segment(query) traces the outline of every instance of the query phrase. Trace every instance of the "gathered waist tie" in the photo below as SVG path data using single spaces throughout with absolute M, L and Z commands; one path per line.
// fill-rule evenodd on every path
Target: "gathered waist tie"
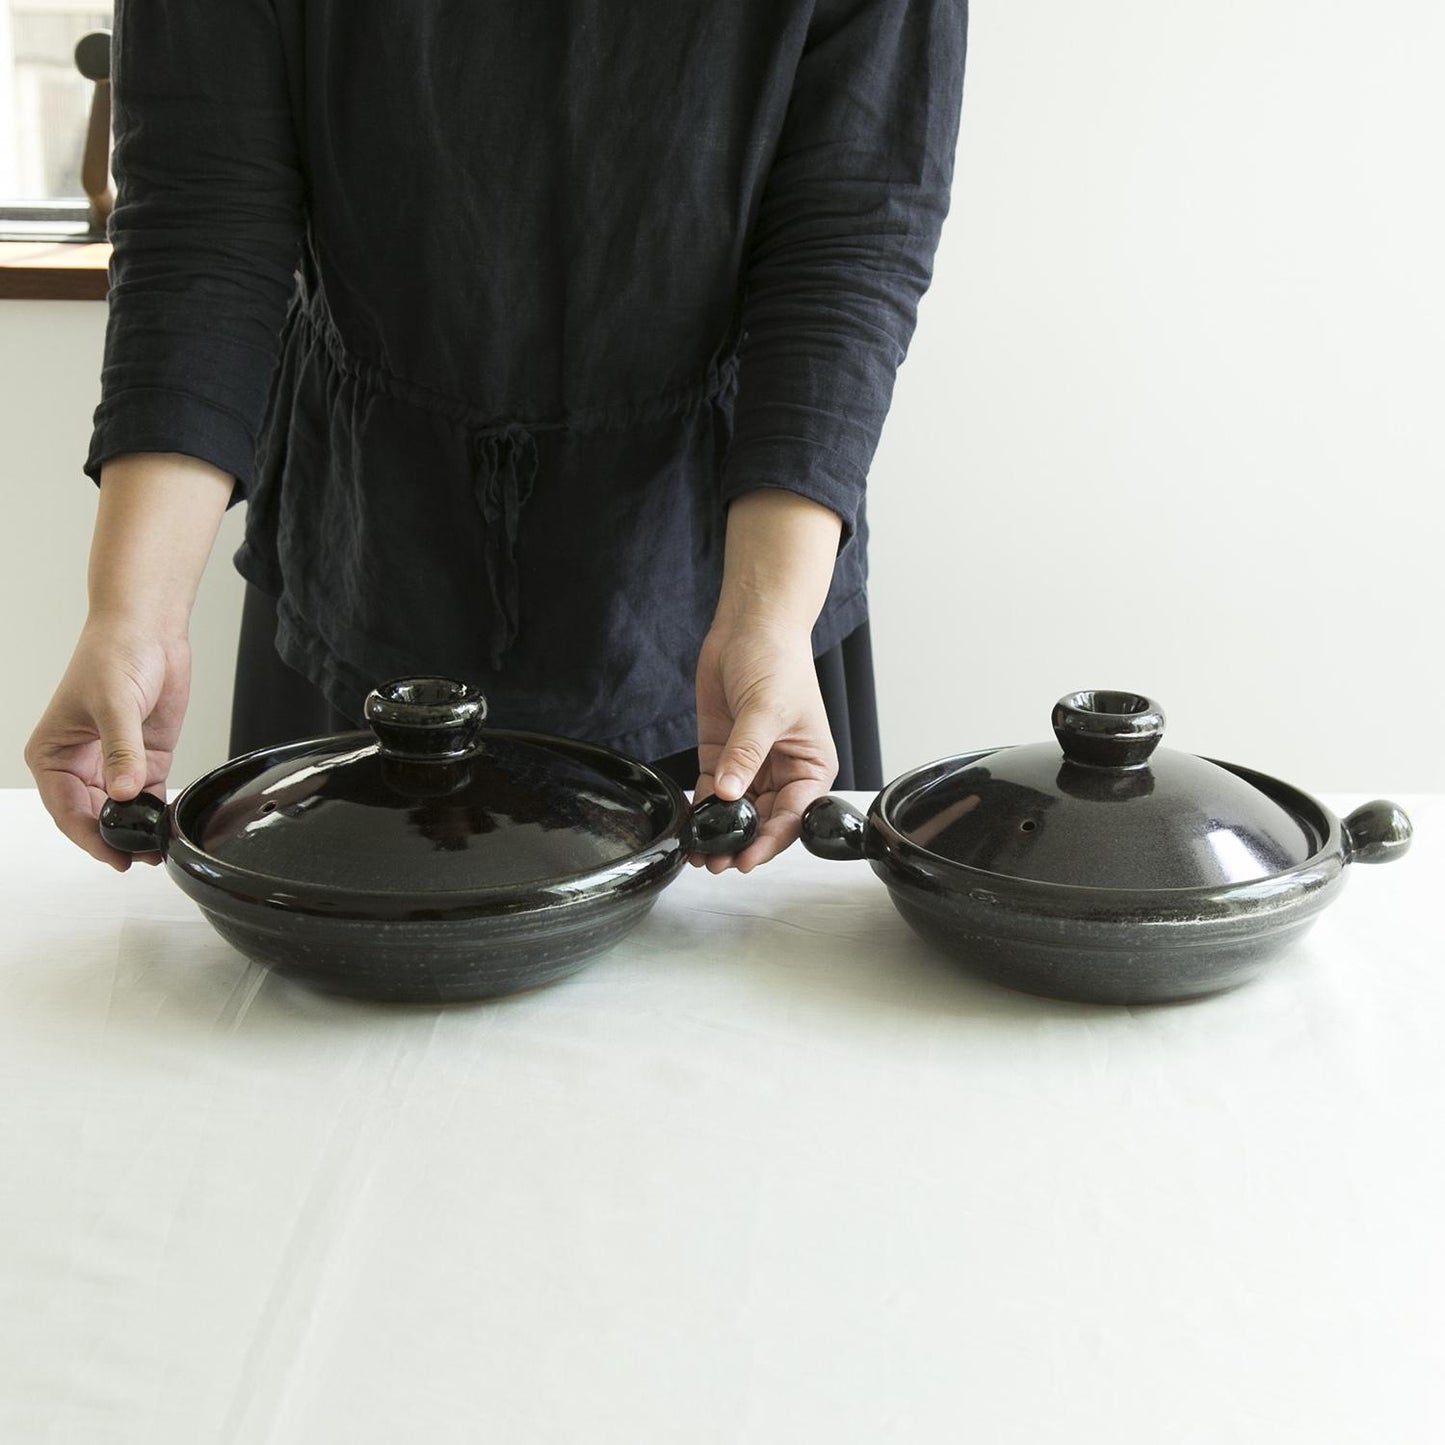
M 316 345 L 339 377 L 349 378 L 363 392 L 381 394 L 447 420 L 466 434 L 474 495 L 485 529 L 483 565 L 493 612 L 487 642 L 492 666 L 497 669 L 519 632 L 520 581 L 516 555 L 522 512 L 531 496 L 538 471 L 537 434 L 544 432 L 605 433 L 688 415 L 731 396 L 737 386 L 738 358 L 730 341 L 698 377 L 674 389 L 629 400 L 601 401 L 552 414 L 524 403 L 513 403 L 529 420 L 496 421 L 497 411 L 483 412 L 478 401 L 448 394 L 399 375 L 379 360 L 348 348 L 331 314 L 319 282 L 310 274 L 286 321 L 292 338 L 305 333 L 305 345 Z
M 515 421 L 473 430 L 471 441 L 472 472 L 474 492 L 484 524 L 484 573 L 493 608 L 488 644 L 491 666 L 497 670 L 519 632 L 520 585 L 516 554 L 521 514 L 532 493 L 538 467 L 536 439 L 529 428 Z

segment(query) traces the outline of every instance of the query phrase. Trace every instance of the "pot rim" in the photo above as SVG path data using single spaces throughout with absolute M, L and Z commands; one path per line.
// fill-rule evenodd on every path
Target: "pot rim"
M 682 836 L 689 814 L 686 797 L 675 782 L 639 761 L 605 747 L 526 730 L 488 729 L 487 736 L 563 747 L 574 757 L 581 756 L 616 780 L 631 784 L 642 780 L 655 787 L 672 810 L 664 825 L 646 845 L 612 862 L 576 873 L 539 878 L 526 883 L 391 893 L 307 883 L 235 865 L 204 850 L 188 828 L 264 760 L 267 767 L 333 742 L 340 752 L 351 738 L 377 750 L 375 734 L 365 730 L 314 737 L 260 750 L 231 759 L 187 785 L 167 806 L 168 830 L 164 859 L 188 893 L 200 903 L 218 903 L 220 899 L 339 920 L 387 922 L 464 920 L 470 918 L 555 912 L 626 895 L 678 870 L 685 858 Z
M 1257 878 L 1176 888 L 1114 888 L 1032 879 L 983 869 L 945 857 L 907 838 L 891 819 L 904 796 L 930 781 L 976 763 L 1007 748 L 993 747 L 943 758 L 910 770 L 887 784 L 868 809 L 868 827 L 883 845 L 868 848 L 868 856 L 892 863 L 925 863 L 931 874 L 958 881 L 959 889 L 1046 899 L 1057 905 L 1073 897 L 1082 905 L 1106 906 L 1110 914 L 1125 913 L 1137 908 L 1168 908 L 1170 915 L 1248 899 L 1261 903 L 1301 889 L 1317 887 L 1342 867 L 1346 858 L 1340 818 L 1309 794 L 1268 774 L 1218 759 L 1204 758 L 1259 788 L 1288 811 L 1322 843 L 1307 858 L 1286 869 Z

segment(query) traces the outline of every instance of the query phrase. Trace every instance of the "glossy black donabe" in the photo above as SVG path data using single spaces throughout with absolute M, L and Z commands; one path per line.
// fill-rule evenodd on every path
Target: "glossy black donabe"
M 1087 1001 L 1129 1003 L 1174 999 L 1209 993 L 1243 982 L 1304 932 L 1341 885 L 1346 863 L 1385 861 L 1406 851 L 1412 830 L 1402 810 L 1382 800 L 1358 809 L 1342 822 L 1308 794 L 1252 770 L 1161 748 L 1165 714 L 1156 702 L 1134 693 L 1091 691 L 1069 694 L 1056 705 L 1052 719 L 1057 741 L 960 755 L 908 772 L 882 791 L 865 818 L 836 798 L 819 799 L 803 816 L 803 842 L 814 853 L 828 858 L 867 857 L 914 930 L 973 970 L 1023 990 Z
M 704 800 L 691 810 L 676 785 L 635 760 L 600 747 L 532 733 L 485 728 L 485 703 L 474 690 L 446 679 L 409 678 L 382 685 L 367 700 L 373 730 L 332 736 L 237 758 L 189 786 L 169 807 L 147 796 L 103 809 L 101 830 L 114 847 L 164 853 L 168 869 L 220 932 L 250 956 L 315 987 L 363 997 L 413 1001 L 477 998 L 534 986 L 577 970 L 636 924 L 692 852 L 737 852 L 757 833 L 757 815 L 750 803 Z

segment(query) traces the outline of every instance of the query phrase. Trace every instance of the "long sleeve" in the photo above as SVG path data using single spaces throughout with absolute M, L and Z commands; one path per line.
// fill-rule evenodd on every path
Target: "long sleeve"
M 745 285 L 734 436 L 723 481 L 726 498 L 762 486 L 791 490 L 826 505 L 843 518 L 845 543 L 852 533 L 898 369 L 909 344 L 949 201 L 961 101 L 967 29 L 967 0 L 819 0 L 798 69 L 786 118 L 753 233 Z
M 94 479 L 107 458 L 136 451 L 173 451 L 199 457 L 237 478 L 239 496 L 250 481 L 282 324 L 292 291 L 305 203 L 280 22 L 274 0 L 117 0 L 113 68 L 117 202 L 111 223 L 113 258 L 101 397 L 85 470 Z

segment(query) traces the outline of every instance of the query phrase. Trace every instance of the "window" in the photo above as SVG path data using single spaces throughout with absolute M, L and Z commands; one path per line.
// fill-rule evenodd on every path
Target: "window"
M 0 0 L 0 231 L 7 236 L 72 235 L 79 239 L 89 238 L 89 211 L 80 172 L 95 85 L 76 68 L 75 45 L 88 33 L 110 30 L 113 8 L 103 0 Z

